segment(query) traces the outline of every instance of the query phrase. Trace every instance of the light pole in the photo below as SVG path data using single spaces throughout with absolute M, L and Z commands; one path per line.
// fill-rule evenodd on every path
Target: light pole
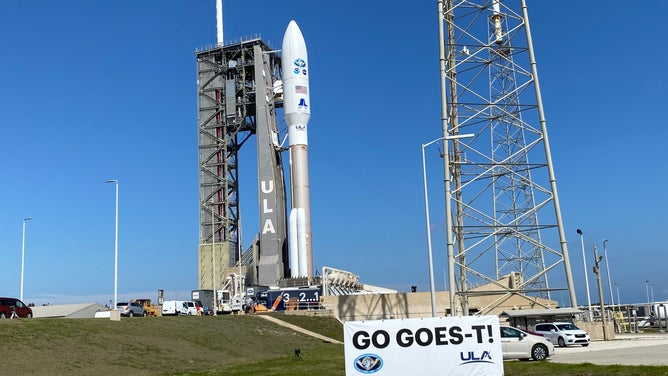
M 613 283 L 615 284 L 617 295 L 617 304 L 620 311 L 621 311 L 621 303 L 619 291 L 619 283 L 617 282 Z
M 589 287 L 588 280 L 588 273 L 586 263 L 585 249 L 584 246 L 583 233 L 581 229 L 577 229 L 577 232 L 580 236 L 582 252 L 583 260 L 584 271 L 585 281 L 586 292 L 588 308 L 588 313 L 589 321 L 592 322 L 593 320 L 592 310 L 591 303 Z
M 31 216 L 23 219 L 22 228 L 22 242 L 21 263 L 21 271 L 20 292 L 20 300 L 23 301 L 24 279 L 24 266 L 25 244 L 25 234 L 26 222 L 32 220 Z
M 432 246 L 431 237 L 429 209 L 427 182 L 425 152 L 425 148 L 439 141 L 473 137 L 475 134 L 462 134 L 460 135 L 454 135 L 437 138 L 425 144 L 421 145 L 422 156 L 423 178 L 425 209 L 426 222 L 427 242 L 428 251 L 429 273 L 430 283 L 431 305 L 431 309 L 432 317 L 436 317 L 436 308 L 435 289 L 433 267 Z M 449 212 L 445 214 L 449 218 L 450 214 Z M 450 289 L 452 289 L 454 285 L 450 284 Z M 451 305 L 451 311 L 454 309 Z
M 608 258 L 606 244 L 609 241 L 606 239 L 603 240 L 604 256 L 606 267 L 607 275 L 610 293 L 611 299 L 612 309 L 614 310 L 615 305 L 613 292 L 612 287 L 610 271 L 609 266 L 609 260 Z
M 593 270 L 597 278 L 598 287 L 600 304 L 601 315 L 603 332 L 604 341 L 607 341 L 608 339 L 606 328 L 606 314 L 604 301 L 603 290 L 600 275 L 600 266 L 599 268 L 600 261 L 605 257 L 601 256 L 598 256 L 597 249 L 594 245 L 594 259 L 595 265 Z
M 117 296 L 118 274 L 118 209 L 119 185 L 118 180 L 113 179 L 105 181 L 108 183 L 115 183 L 115 231 L 114 254 L 114 300 L 112 308 L 113 310 L 117 310 Z
M 653 304 L 655 301 L 653 291 L 653 285 L 651 284 L 649 285 L 650 291 L 650 295 L 651 301 L 649 302 Z
M 218 291 L 217 287 L 216 272 L 216 265 L 215 242 L 215 218 L 214 214 L 215 206 L 216 205 L 212 204 L 211 212 L 212 230 L 212 260 L 213 274 L 212 272 L 213 280 L 214 300 L 213 315 L 217 317 L 217 310 L 218 306 L 217 295 Z
M 649 292 L 649 282 L 647 279 L 645 282 L 646 288 L 646 292 L 648 305 L 650 303 Z

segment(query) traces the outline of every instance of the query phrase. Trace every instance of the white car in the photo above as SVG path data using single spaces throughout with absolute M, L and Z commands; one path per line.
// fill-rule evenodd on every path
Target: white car
M 121 316 L 125 316 L 129 317 L 140 316 L 146 317 L 147 313 L 146 309 L 137 302 L 118 302 L 117 305 L 117 310 L 120 311 Z
M 589 345 L 590 341 L 590 337 L 589 334 L 572 323 L 568 322 L 555 322 L 551 323 L 544 323 L 536 324 L 534 328 L 534 332 L 543 336 L 556 345 L 560 347 L 565 347 L 571 345 L 581 345 L 585 347 Z
M 500 326 L 503 357 L 504 360 L 516 359 L 525 360 L 533 359 L 538 361 L 546 359 L 554 354 L 554 345 L 545 338 L 537 335 L 534 335 L 519 329 L 503 325 Z

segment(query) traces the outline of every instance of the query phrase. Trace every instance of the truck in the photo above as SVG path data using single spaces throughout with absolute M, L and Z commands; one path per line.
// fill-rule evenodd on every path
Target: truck
M 216 296 L 218 305 L 217 308 L 217 312 L 224 313 L 237 313 L 241 311 L 245 300 L 245 295 L 244 278 L 238 274 L 232 273 L 226 279 L 222 289 L 216 291 Z
M 196 303 L 197 303 L 201 306 L 203 311 L 202 314 L 205 315 L 212 315 L 214 307 L 214 290 L 203 289 L 205 290 L 191 290 L 191 300 Z

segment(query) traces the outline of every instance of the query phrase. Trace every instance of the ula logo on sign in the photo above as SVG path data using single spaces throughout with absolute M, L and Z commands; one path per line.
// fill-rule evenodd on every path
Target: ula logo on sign
M 460 359 L 464 362 L 461 364 L 478 363 L 493 363 L 489 351 L 484 351 L 477 357 L 474 351 L 469 351 L 468 353 L 460 352 Z
M 374 373 L 380 370 L 383 366 L 383 362 L 381 358 L 377 355 L 368 353 L 361 355 L 355 359 L 354 364 L 354 368 L 361 373 L 370 374 Z

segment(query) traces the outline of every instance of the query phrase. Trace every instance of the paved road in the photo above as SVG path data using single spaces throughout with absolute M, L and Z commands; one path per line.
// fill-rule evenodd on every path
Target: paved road
M 556 348 L 555 355 L 550 358 L 550 361 L 554 363 L 589 363 L 601 365 L 610 365 L 614 364 L 625 365 L 637 365 L 668 366 L 668 334 L 664 333 L 650 334 L 652 335 L 634 334 L 628 334 L 616 335 L 616 339 L 612 341 L 594 341 L 588 347 L 574 346 L 566 348 Z

